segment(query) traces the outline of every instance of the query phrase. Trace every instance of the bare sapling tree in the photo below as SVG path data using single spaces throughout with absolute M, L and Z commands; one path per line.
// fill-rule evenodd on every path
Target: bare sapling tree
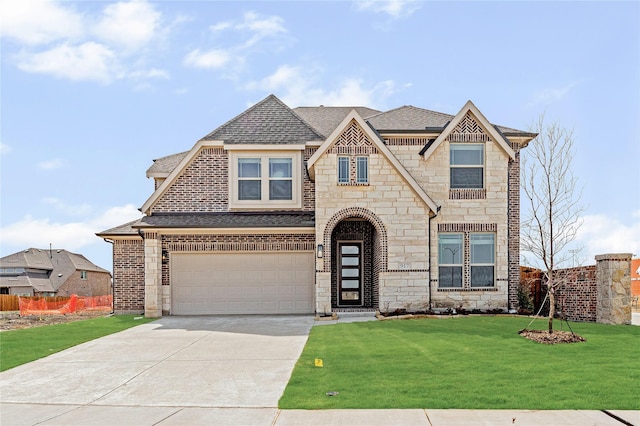
M 568 247 L 575 239 L 582 222 L 580 216 L 584 209 L 580 204 L 581 194 L 577 179 L 572 172 L 572 163 L 574 156 L 574 144 L 573 131 L 562 127 L 557 122 L 546 126 L 543 114 L 533 128 L 538 135 L 524 152 L 522 160 L 522 176 L 523 212 L 521 226 L 521 249 L 535 257 L 546 279 L 549 304 L 548 332 L 553 334 L 553 320 L 555 315 L 556 291 L 563 281 L 554 277 L 554 271 L 575 256 L 575 250 L 568 251 Z

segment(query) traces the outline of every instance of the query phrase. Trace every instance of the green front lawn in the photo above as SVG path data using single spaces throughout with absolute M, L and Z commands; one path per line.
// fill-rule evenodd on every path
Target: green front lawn
M 587 323 L 572 323 L 573 330 L 587 340 L 581 343 L 546 345 L 533 342 L 520 336 L 517 332 L 529 324 L 530 319 L 521 317 L 457 317 L 449 319 L 423 319 L 336 324 L 313 327 L 308 341 L 279 403 L 281 409 L 375 408 L 543 409 L 640 409 L 637 389 L 640 382 L 640 326 L 616 326 Z M 545 329 L 546 321 L 535 322 L 531 328 Z M 323 367 L 314 367 L 316 358 L 323 360 Z M 326 396 L 327 392 L 340 392 L 334 396 Z M 556 329 L 560 329 L 561 321 L 555 321 Z
M 9 369 L 44 357 L 82 343 L 154 320 L 145 318 L 134 320 L 135 315 L 122 315 L 89 319 L 60 324 L 0 332 L 0 371 L 4 371 Z

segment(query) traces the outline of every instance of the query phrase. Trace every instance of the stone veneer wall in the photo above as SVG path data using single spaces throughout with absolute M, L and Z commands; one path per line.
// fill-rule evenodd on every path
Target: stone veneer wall
M 114 311 L 118 314 L 134 313 L 138 314 L 144 312 L 144 299 L 145 295 L 144 288 L 145 284 L 144 279 L 144 243 L 142 239 L 135 240 L 114 240 L 113 249 L 114 253 L 113 260 L 113 289 Z
M 632 254 L 627 254 L 606 254 L 596 256 L 597 268 L 596 278 L 597 282 L 597 297 L 596 320 L 599 323 L 612 324 L 631 324 L 631 276 L 630 271 Z

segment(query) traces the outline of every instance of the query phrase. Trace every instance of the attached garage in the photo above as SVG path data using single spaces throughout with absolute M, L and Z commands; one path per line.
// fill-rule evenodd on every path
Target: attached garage
M 315 261 L 313 252 L 279 252 L 219 253 L 172 253 L 170 259 L 171 315 L 251 314 L 308 314 L 314 311 L 314 289 Z

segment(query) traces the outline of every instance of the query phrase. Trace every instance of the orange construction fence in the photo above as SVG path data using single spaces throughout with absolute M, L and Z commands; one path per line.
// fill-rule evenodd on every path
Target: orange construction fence
M 111 295 L 87 297 L 74 295 L 70 297 L 19 297 L 19 307 L 21 316 L 34 315 L 56 315 L 89 311 L 111 311 L 112 307 L 113 299 Z

